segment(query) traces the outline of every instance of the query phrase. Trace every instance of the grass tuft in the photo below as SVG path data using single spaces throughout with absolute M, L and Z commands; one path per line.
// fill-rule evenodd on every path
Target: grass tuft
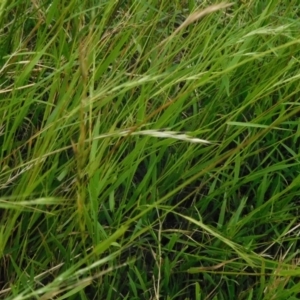
M 43 299 L 208 299 L 299 299 L 299 230 L 300 138 L 299 7 L 298 1 L 235 1 L 231 3 L 203 1 L 101 1 L 13 0 L 0 3 L 0 298 L 8 300 Z

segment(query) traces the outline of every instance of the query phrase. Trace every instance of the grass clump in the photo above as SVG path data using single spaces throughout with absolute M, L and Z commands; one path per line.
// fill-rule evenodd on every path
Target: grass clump
M 229 4 L 188 1 L 64 1 L 3 1 L 0 8 L 1 25 L 0 130 L 0 299 L 298 299 L 299 284 L 299 144 L 300 129 L 299 122 L 299 6 L 297 1 L 235 1 Z

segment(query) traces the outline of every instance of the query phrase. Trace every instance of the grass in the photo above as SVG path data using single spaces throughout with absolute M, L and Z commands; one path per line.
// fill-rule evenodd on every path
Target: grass
M 300 127 L 299 123 L 300 101 L 299 1 L 234 1 L 230 5 L 207 1 L 100 1 L 14 0 L 1 2 L 0 11 L 0 56 L 1 60 L 0 99 L 0 299 L 8 299 L 219 299 L 299 299 L 299 244 Z

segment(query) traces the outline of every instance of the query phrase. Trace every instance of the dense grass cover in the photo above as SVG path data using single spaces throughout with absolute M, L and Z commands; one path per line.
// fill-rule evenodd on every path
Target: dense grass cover
M 298 0 L 234 1 L 230 5 L 213 1 L 154 0 L 146 1 L 13 0 L 1 2 L 0 9 L 0 248 L 0 299 L 225 299 L 299 299 L 300 188 L 300 9 Z

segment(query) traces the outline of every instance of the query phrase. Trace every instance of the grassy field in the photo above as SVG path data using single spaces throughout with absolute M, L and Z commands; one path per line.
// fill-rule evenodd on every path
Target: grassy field
M 3 0 L 0 5 L 0 288 L 0 299 L 12 300 L 33 299 L 129 299 L 172 299 L 219 300 L 236 299 L 293 300 L 300 299 L 300 121 L 300 5 L 298 0 L 234 1 L 230 4 L 216 1 L 176 0 L 81 1 L 77 0 Z

